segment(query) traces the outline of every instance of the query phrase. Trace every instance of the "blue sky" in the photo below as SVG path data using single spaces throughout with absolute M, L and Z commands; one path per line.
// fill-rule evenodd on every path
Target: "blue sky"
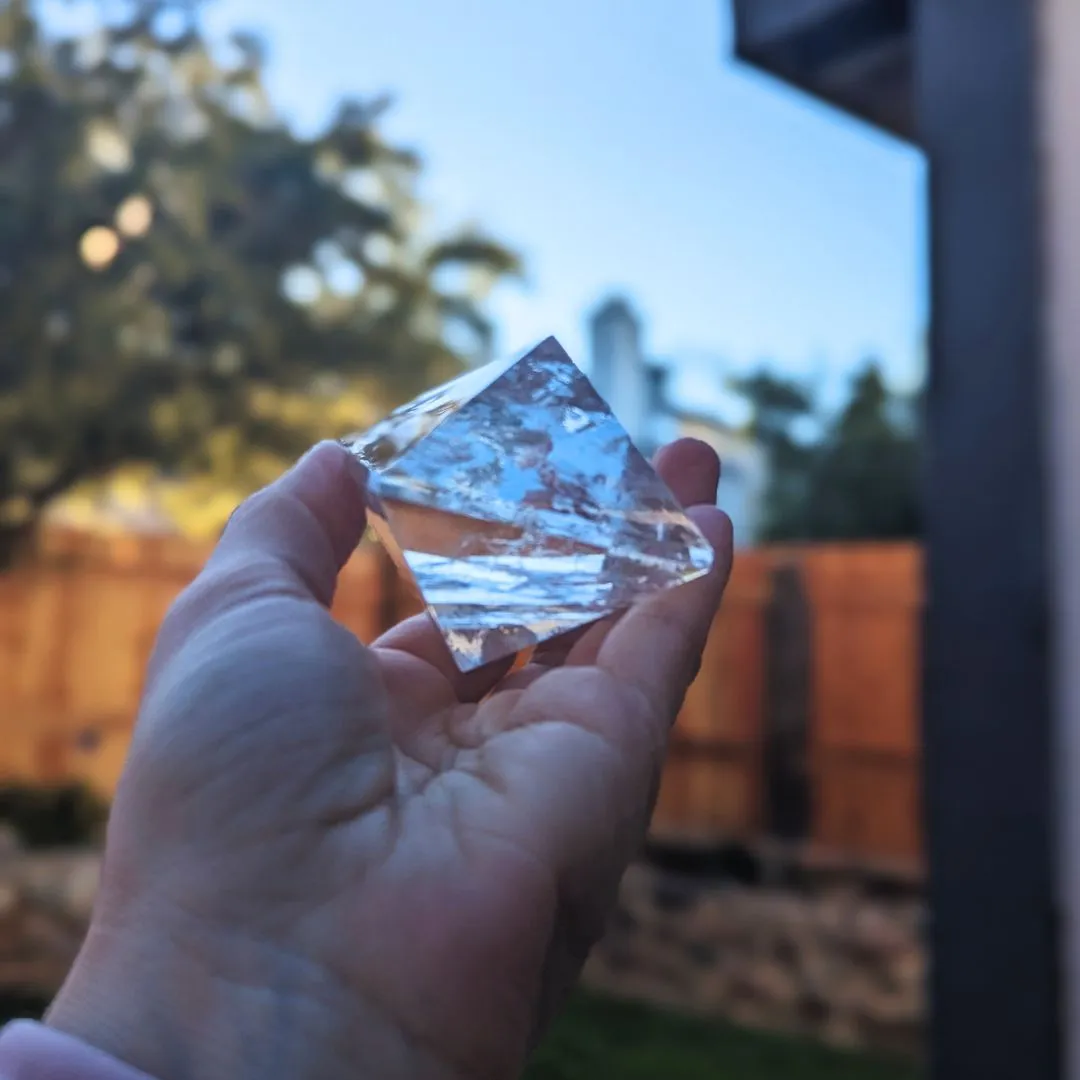
M 262 32 L 270 49 L 269 83 L 274 100 L 300 127 L 313 129 L 342 96 L 393 92 L 398 100 L 385 125 L 388 136 L 417 148 L 426 162 L 421 191 L 440 227 L 478 223 L 523 253 L 529 273 L 524 286 L 503 288 L 492 300 L 502 349 L 513 349 L 553 332 L 578 357 L 584 357 L 584 316 L 612 289 L 628 294 L 645 316 L 649 352 L 682 360 L 684 392 L 705 394 L 722 369 L 741 369 L 761 359 L 821 380 L 833 393 L 861 357 L 879 355 L 894 381 L 908 386 L 919 377 L 926 310 L 924 243 L 924 164 L 917 152 L 733 62 L 728 0 L 305 0 L 218 0 L 207 7 L 207 23 L 216 32 L 242 27 Z

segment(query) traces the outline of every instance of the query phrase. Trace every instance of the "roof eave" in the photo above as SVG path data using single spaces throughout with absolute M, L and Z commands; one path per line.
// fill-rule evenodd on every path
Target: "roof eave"
M 735 17 L 735 53 L 738 58 L 812 95 L 906 140 L 915 138 L 914 110 L 911 0 L 732 0 Z

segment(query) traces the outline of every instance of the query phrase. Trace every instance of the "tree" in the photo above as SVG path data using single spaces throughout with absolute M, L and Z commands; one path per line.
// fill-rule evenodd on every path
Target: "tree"
M 903 402 L 890 393 L 876 364 L 870 363 L 856 376 L 848 403 L 831 426 L 814 459 L 803 520 L 808 537 L 815 539 L 902 539 L 920 535 L 921 527 L 919 488 L 919 441 Z
M 751 375 L 733 380 L 732 389 L 747 401 L 751 412 L 748 432 L 765 450 L 769 465 L 769 484 L 766 492 L 761 531 L 763 539 L 783 539 L 798 529 L 807 498 L 807 490 L 814 449 L 798 436 L 797 429 L 800 423 L 813 418 L 815 407 L 809 390 L 796 381 L 778 376 L 762 368 Z
M 378 132 L 387 99 L 346 102 L 320 135 L 302 139 L 276 118 L 262 86 L 263 52 L 255 38 L 237 33 L 228 44 L 206 40 L 195 5 L 181 0 L 143 0 L 126 21 L 107 23 L 87 39 L 49 38 L 27 0 L 10 0 L 0 8 L 0 566 L 35 525 L 50 498 L 132 462 L 169 475 L 207 477 L 230 489 L 250 491 L 316 438 L 363 426 L 380 410 L 485 353 L 491 332 L 478 306 L 486 286 L 518 268 L 514 255 L 479 233 L 423 241 L 412 187 L 420 163 L 413 152 L 389 145 Z
M 918 417 L 920 398 L 906 399 L 887 388 L 879 367 L 871 360 L 853 378 L 849 399 L 833 418 L 822 418 L 810 392 L 798 383 L 777 377 L 764 370 L 734 383 L 751 408 L 750 432 L 762 445 L 768 454 L 770 474 L 764 517 L 763 539 L 771 541 L 897 539 L 919 536 L 921 529 L 919 489 L 920 449 Z M 814 437 L 799 437 L 798 427 L 809 419 L 820 432 Z

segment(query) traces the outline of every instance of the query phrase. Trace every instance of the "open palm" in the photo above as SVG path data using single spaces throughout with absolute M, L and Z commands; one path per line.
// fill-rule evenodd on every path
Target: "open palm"
M 527 667 L 508 675 L 504 666 L 460 676 L 427 616 L 407 620 L 366 649 L 328 614 L 336 576 L 364 531 L 363 479 L 353 458 L 332 443 L 317 448 L 286 476 L 241 506 L 200 578 L 181 596 L 162 627 L 127 768 L 114 806 L 99 901 L 87 943 L 48 1020 L 156 1076 L 245 1076 L 512 1077 L 577 974 L 610 906 L 622 871 L 644 835 L 671 723 L 693 674 L 730 567 L 730 524 L 713 505 L 719 466 L 711 449 L 685 440 L 662 451 L 657 467 L 719 552 L 712 574 L 544 649 Z

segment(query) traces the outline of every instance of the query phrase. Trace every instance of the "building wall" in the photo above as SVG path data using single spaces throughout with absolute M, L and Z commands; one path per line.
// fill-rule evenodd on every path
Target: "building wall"
M 757 539 L 766 480 L 766 461 L 760 447 L 740 433 L 706 417 L 691 417 L 675 408 L 666 396 L 664 370 L 648 363 L 642 346 L 640 321 L 625 300 L 615 298 L 602 305 L 590 319 L 591 375 L 593 384 L 643 453 L 650 457 L 659 447 L 679 437 L 695 437 L 711 445 L 720 454 L 724 467 L 717 500 L 732 518 L 737 546 L 748 546 Z
M 697 418 L 683 418 L 673 417 L 676 437 L 690 437 L 700 439 L 713 447 L 721 458 L 722 472 L 718 493 L 718 503 L 732 518 L 736 546 L 748 546 L 754 543 L 758 535 L 767 476 L 765 455 L 760 447 L 741 434 Z
M 591 376 L 593 384 L 636 444 L 640 443 L 648 418 L 648 372 L 642 349 L 640 323 L 628 304 L 620 299 L 613 299 L 603 305 L 591 318 Z

